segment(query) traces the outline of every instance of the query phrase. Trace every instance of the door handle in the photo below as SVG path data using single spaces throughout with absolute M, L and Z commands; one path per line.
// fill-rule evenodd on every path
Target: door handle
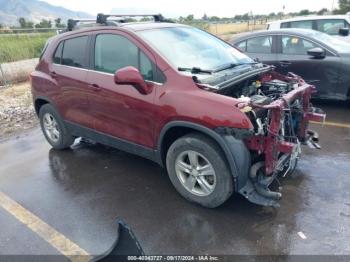
M 287 67 L 291 65 L 292 63 L 289 61 L 280 61 L 279 64 L 283 67 Z
M 90 84 L 90 85 L 94 91 L 100 91 L 101 89 L 101 87 L 97 84 Z
M 56 77 L 57 79 L 57 73 L 54 71 L 53 71 L 49 73 L 50 76 L 55 79 Z

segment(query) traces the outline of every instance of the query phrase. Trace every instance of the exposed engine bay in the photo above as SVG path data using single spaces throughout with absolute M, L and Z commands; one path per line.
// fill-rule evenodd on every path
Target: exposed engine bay
M 318 142 L 318 134 L 308 129 L 308 124 L 310 120 L 321 122 L 325 120 L 325 114 L 319 109 L 312 107 L 310 100 L 312 93 L 316 92 L 315 87 L 304 82 L 304 80 L 298 76 L 291 73 L 285 76 L 278 73 L 273 70 L 269 70 L 241 79 L 241 82 L 237 76 L 231 83 L 231 85 L 228 80 L 224 85 L 220 86 L 203 85 L 203 88 L 213 92 L 232 97 L 238 100 L 237 106 L 239 110 L 247 115 L 255 129 L 241 136 L 250 152 L 251 158 L 251 165 L 249 174 L 249 178 L 246 184 L 239 192 L 252 202 L 258 204 L 268 206 L 278 206 L 277 200 L 283 195 L 279 192 L 271 191 L 269 187 L 279 176 L 283 177 L 293 172 L 297 165 L 301 152 L 301 145 L 306 144 L 311 147 L 320 149 Z

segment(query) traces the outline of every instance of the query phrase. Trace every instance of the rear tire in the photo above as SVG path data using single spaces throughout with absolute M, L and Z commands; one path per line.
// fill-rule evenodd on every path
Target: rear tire
M 68 130 L 65 126 L 64 123 L 52 105 L 48 104 L 44 104 L 40 109 L 39 113 L 39 117 L 41 128 L 46 139 L 51 146 L 55 149 L 60 149 L 58 150 L 69 148 L 74 142 L 75 138 L 70 134 Z
M 191 133 L 176 140 L 170 147 L 167 153 L 166 162 L 169 177 L 176 190 L 185 198 L 190 201 L 209 208 L 214 208 L 219 206 L 225 202 L 232 194 L 233 190 L 233 182 L 232 175 L 226 163 L 225 157 L 217 144 L 209 138 L 203 135 L 196 133 Z

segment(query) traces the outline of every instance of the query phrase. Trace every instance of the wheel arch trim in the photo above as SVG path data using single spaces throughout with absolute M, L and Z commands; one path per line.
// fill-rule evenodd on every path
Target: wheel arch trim
M 162 145 L 165 137 L 167 133 L 171 128 L 178 127 L 182 127 L 192 129 L 199 132 L 209 136 L 211 138 L 217 143 L 222 150 L 225 156 L 229 166 L 230 171 L 234 178 L 236 190 L 237 191 L 245 185 L 249 170 L 250 166 L 250 155 L 248 150 L 242 140 L 239 140 L 231 136 L 222 135 L 209 128 L 202 125 L 190 122 L 184 121 L 174 121 L 167 123 L 162 129 L 158 141 L 157 148 L 158 148 L 157 152 L 158 156 L 157 155 L 158 162 L 164 166 L 162 159 L 163 154 L 164 154 Z
M 54 102 L 49 98 L 45 96 L 36 96 L 33 100 L 34 104 L 34 108 L 37 114 L 38 115 L 39 115 L 39 111 L 36 111 L 36 102 L 39 100 L 43 100 L 45 101 L 53 107 L 54 107 L 55 111 L 60 115 L 59 111 L 57 109 L 57 107 L 56 107 Z

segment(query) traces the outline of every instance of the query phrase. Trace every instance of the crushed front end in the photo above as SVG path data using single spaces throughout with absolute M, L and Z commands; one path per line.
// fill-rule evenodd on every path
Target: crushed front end
M 309 121 L 321 122 L 325 120 L 325 115 L 322 110 L 313 107 L 310 102 L 312 94 L 316 92 L 316 87 L 308 84 L 300 77 L 294 74 L 282 75 L 275 71 L 273 67 L 259 64 L 251 71 L 242 71 L 234 77 L 219 76 L 209 81 L 200 81 L 196 79 L 200 86 L 206 90 L 235 98 L 238 102 L 235 106 L 249 118 L 255 130 L 220 130 L 221 134 L 231 134 L 237 138 L 242 139 L 250 155 L 250 167 L 243 184 L 238 185 L 237 191 L 250 201 L 257 204 L 267 206 L 279 206 L 278 201 L 283 195 L 279 192 L 270 190 L 271 184 L 279 176 L 285 176 L 292 173 L 296 167 L 301 153 L 301 145 L 308 145 L 313 148 L 319 148 L 317 133 L 309 129 Z M 242 134 L 237 137 L 237 131 Z
M 252 202 L 262 205 L 269 206 L 278 206 L 278 201 L 283 195 L 279 192 L 270 191 L 269 187 L 277 176 L 285 176 L 293 172 L 296 167 L 301 151 L 301 144 L 306 144 L 312 147 L 319 149 L 317 133 L 308 129 L 309 121 L 321 122 L 325 120 L 325 114 L 319 109 L 312 107 L 310 102 L 311 96 L 316 90 L 314 86 L 308 84 L 301 78 L 291 73 L 285 76 L 273 71 L 260 77 L 255 83 L 258 90 L 257 94 L 246 98 L 241 96 L 238 106 L 242 112 L 246 112 L 254 126 L 254 134 L 244 139 L 246 145 L 250 151 L 252 156 L 252 165 L 250 169 L 248 182 L 239 192 Z

